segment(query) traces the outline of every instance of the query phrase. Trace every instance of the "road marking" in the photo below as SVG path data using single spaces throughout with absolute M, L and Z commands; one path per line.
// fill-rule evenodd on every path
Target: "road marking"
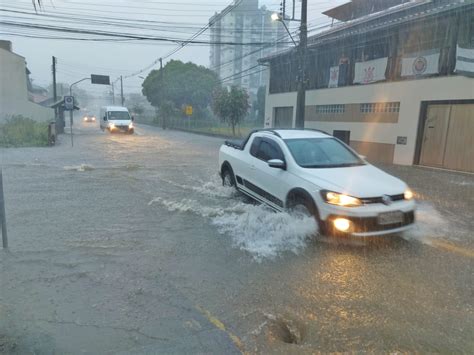
M 463 248 L 447 242 L 437 239 L 429 239 L 428 241 L 429 245 L 442 250 L 447 251 L 463 256 L 471 258 L 474 258 L 474 251 L 469 249 Z
M 214 316 L 207 310 L 198 305 L 197 304 L 196 309 L 207 318 L 210 323 L 211 323 L 217 328 L 222 331 L 226 333 L 237 347 L 242 353 L 243 354 L 245 354 L 244 349 L 243 343 L 238 336 L 235 335 L 226 329 L 225 325 L 217 318 Z

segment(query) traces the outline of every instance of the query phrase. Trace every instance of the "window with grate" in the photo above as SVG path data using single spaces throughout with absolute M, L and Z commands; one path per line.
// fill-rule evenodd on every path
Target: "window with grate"
M 316 108 L 316 112 L 319 114 L 341 114 L 345 112 L 345 105 L 341 104 L 336 104 L 334 105 L 317 105 Z
M 398 113 L 400 110 L 400 103 L 398 102 L 387 102 L 385 103 L 366 103 L 360 104 L 360 112 L 363 113 Z

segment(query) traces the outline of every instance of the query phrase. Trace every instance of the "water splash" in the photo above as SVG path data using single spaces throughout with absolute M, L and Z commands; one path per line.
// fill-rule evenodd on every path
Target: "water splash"
M 94 167 L 90 165 L 86 164 L 80 164 L 82 165 L 74 166 L 65 166 L 63 169 L 67 171 L 72 171 L 83 172 L 90 171 L 94 170 Z
M 210 219 L 210 223 L 215 226 L 220 234 L 231 236 L 233 246 L 250 253 L 258 261 L 275 258 L 285 252 L 292 252 L 297 254 L 305 248 L 310 237 L 318 233 L 318 229 L 315 218 L 299 214 L 291 214 L 284 212 L 275 212 L 267 207 L 262 205 L 247 204 L 234 198 L 226 200 L 224 205 L 215 200 L 208 203 L 204 200 L 198 200 L 189 199 L 175 200 L 158 197 L 147 203 L 150 205 L 159 204 L 171 212 L 192 213 Z M 200 193 L 216 197 L 216 188 L 215 184 L 210 183 L 198 188 Z M 217 196 L 233 196 L 235 190 L 223 186 Z
M 223 186 L 221 179 L 217 175 L 213 175 L 208 181 L 196 181 L 196 185 L 190 185 L 178 183 L 161 177 L 156 177 L 161 181 L 165 183 L 181 189 L 195 192 L 211 197 L 222 197 L 224 198 L 236 196 L 237 192 L 236 190 L 228 187 Z
M 412 240 L 417 240 L 429 244 L 430 240 L 435 239 L 446 238 L 446 236 L 452 235 L 453 227 L 441 214 L 435 207 L 426 202 L 418 204 L 416 212 L 416 222 L 414 228 L 404 234 L 405 239 Z
M 287 251 L 297 254 L 305 248 L 310 237 L 318 233 L 318 229 L 315 218 L 303 215 L 295 215 L 284 212 L 274 212 L 265 207 L 260 205 L 255 206 L 247 205 L 243 213 L 227 213 L 213 218 L 212 222 L 217 228 L 220 233 L 230 235 L 234 246 L 240 249 L 248 252 L 258 261 L 265 259 L 272 259 Z

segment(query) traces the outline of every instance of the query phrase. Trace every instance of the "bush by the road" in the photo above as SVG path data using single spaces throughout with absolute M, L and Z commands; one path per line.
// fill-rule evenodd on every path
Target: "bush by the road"
M 7 119 L 4 123 L 0 124 L 0 147 L 18 147 L 41 146 L 48 146 L 48 124 L 43 122 L 37 122 L 29 118 L 18 115 Z

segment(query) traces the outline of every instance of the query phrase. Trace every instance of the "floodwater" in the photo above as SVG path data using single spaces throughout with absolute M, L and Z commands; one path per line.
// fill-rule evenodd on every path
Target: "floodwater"
M 419 168 L 390 166 L 383 167 L 408 182 L 416 192 L 419 203 L 417 228 L 402 237 L 371 240 L 339 240 L 320 236 L 313 220 L 304 216 L 275 213 L 222 186 L 217 175 L 217 157 L 221 139 L 143 126 L 135 136 L 102 134 L 92 123 L 76 126 L 75 146 L 71 149 L 68 135 L 61 137 L 59 145 L 53 148 L 32 148 L 0 150 L 4 176 L 10 247 L 10 251 L 0 253 L 0 352 L 45 354 L 58 353 L 263 353 L 366 352 L 474 352 L 474 236 L 474 176 Z

